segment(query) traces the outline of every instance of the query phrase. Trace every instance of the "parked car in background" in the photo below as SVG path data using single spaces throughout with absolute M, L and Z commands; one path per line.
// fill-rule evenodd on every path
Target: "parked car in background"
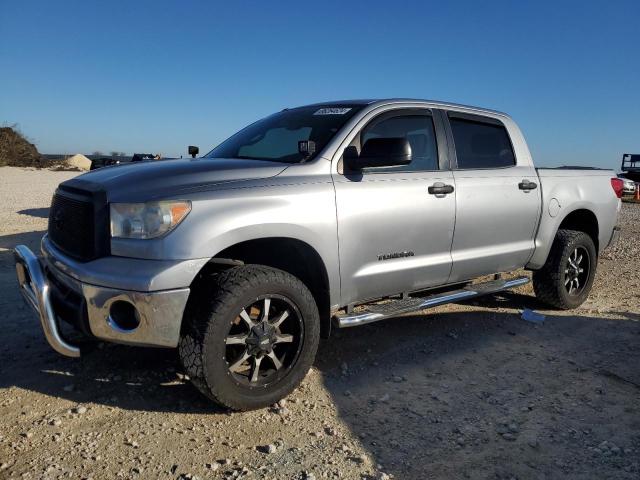
M 149 162 L 155 160 L 165 160 L 160 154 L 138 153 L 134 153 L 132 157 L 122 157 L 112 158 L 114 157 L 96 158 L 92 159 L 91 170 L 116 165 L 139 162 Z
M 134 153 L 131 159 L 131 163 L 132 162 L 148 161 L 156 159 L 154 154 L 144 153 Z
M 107 157 L 102 158 L 91 159 L 91 165 L 90 170 L 94 170 L 108 166 L 117 165 L 121 164 L 121 160 Z
M 632 180 L 627 178 L 622 174 L 618 174 L 618 176 L 623 182 L 623 194 L 628 195 L 632 195 L 635 193 L 636 187 L 636 183 Z
M 202 158 L 135 163 L 88 173 L 60 184 L 52 200 L 47 235 L 42 239 L 40 259 L 23 244 L 15 249 L 19 289 L 38 313 L 46 338 L 55 350 L 70 357 L 80 357 L 80 347 L 62 336 L 58 323 L 63 318 L 89 337 L 110 342 L 176 348 L 192 383 L 208 398 L 233 409 L 251 409 L 271 405 L 294 390 L 312 365 L 321 335 L 328 337 L 332 328 L 352 327 L 508 289 L 530 282 L 528 275 L 504 279 L 499 274 L 525 268 L 531 270 L 534 292 L 542 302 L 559 309 L 577 308 L 591 291 L 600 252 L 614 241 L 623 183 L 613 171 L 601 169 L 536 168 L 521 130 L 507 114 L 485 109 L 431 101 L 390 99 L 332 102 L 282 110 L 241 130 Z

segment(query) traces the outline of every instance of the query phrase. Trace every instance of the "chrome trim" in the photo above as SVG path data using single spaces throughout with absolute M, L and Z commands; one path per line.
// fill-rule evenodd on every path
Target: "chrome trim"
M 464 289 L 432 296 L 427 298 L 419 304 L 407 309 L 400 308 L 396 311 L 387 314 L 378 312 L 366 312 L 347 315 L 335 315 L 334 320 L 338 328 L 347 328 L 366 324 L 404 314 L 422 310 L 445 304 L 480 296 L 485 294 L 494 293 L 513 288 L 526 284 L 530 281 L 528 277 L 519 277 L 514 279 L 501 281 L 493 281 L 475 284 L 469 286 Z
M 51 347 L 59 353 L 66 356 L 76 358 L 80 357 L 80 350 L 77 346 L 69 344 L 62 338 L 49 297 L 49 286 L 39 261 L 35 254 L 25 245 L 19 245 L 14 250 L 16 261 L 16 271 L 21 292 L 25 300 L 38 314 L 45 337 Z
M 530 279 L 527 277 L 520 277 L 514 279 L 505 281 L 505 284 L 503 289 L 501 290 L 513 288 L 524 285 L 530 282 Z M 496 292 L 491 292 L 494 293 Z
M 190 292 L 190 288 L 152 292 L 140 292 L 114 289 L 82 284 L 83 295 L 86 301 L 90 328 L 93 335 L 101 339 L 118 343 L 143 346 L 176 347 L 178 345 L 180 330 L 183 314 Z M 121 328 L 110 317 L 110 306 L 117 301 L 124 301 L 133 305 L 139 317 L 139 324 L 136 328 L 129 330 Z

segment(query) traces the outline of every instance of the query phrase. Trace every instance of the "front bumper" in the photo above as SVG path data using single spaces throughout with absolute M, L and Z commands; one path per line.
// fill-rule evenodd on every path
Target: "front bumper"
M 39 317 L 46 339 L 54 350 L 69 357 L 80 357 L 79 347 L 68 342 L 62 335 L 59 322 L 65 320 L 94 337 L 112 342 L 144 346 L 177 347 L 182 318 L 190 290 L 185 288 L 145 292 L 104 287 L 82 282 L 62 271 L 49 259 L 39 259 L 27 246 L 21 245 L 14 250 L 19 287 L 28 305 L 34 308 Z M 114 319 L 114 304 L 122 306 L 121 301 L 132 306 L 132 322 L 123 329 L 123 323 Z

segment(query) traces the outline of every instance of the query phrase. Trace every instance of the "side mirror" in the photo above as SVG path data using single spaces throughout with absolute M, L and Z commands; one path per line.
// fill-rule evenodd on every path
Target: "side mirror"
M 343 155 L 343 160 L 348 169 L 354 171 L 372 167 L 388 167 L 406 165 L 410 163 L 412 159 L 411 147 L 406 138 L 373 138 L 366 141 L 359 155 L 355 146 L 350 146 L 345 149 Z
M 197 146 L 188 146 L 188 154 L 193 158 L 195 158 L 199 153 L 199 147 Z

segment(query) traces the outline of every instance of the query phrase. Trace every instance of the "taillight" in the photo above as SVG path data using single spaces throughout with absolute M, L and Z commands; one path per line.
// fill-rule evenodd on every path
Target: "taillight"
M 624 182 L 619 178 L 611 178 L 611 185 L 615 193 L 618 198 L 622 198 L 623 194 Z

